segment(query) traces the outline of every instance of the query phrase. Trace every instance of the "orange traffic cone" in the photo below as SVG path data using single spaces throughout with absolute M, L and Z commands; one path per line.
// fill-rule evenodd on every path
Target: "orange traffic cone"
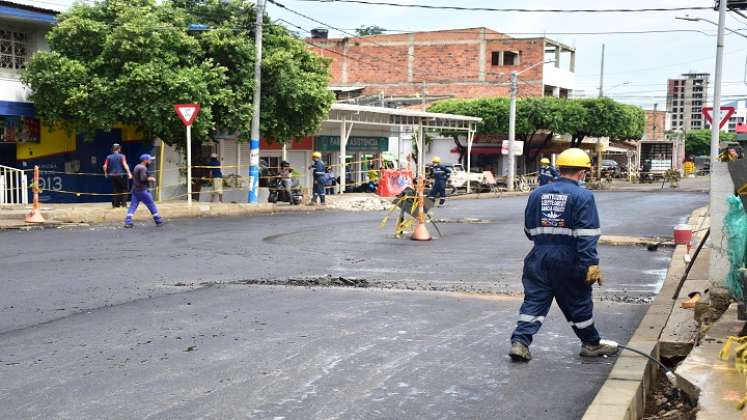
M 39 167 L 35 165 L 34 169 L 33 188 L 33 203 L 31 212 L 25 217 L 25 222 L 30 223 L 44 223 L 46 222 L 41 212 L 39 201 Z
M 424 184 L 421 177 L 418 184 L 418 202 L 419 200 L 417 223 L 413 233 L 410 239 L 417 241 L 430 241 L 432 238 L 426 226 L 425 219 L 426 217 L 424 207 Z

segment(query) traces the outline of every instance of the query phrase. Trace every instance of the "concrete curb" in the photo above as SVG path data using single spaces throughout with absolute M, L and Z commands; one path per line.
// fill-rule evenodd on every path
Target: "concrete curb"
M 642 417 L 645 412 L 647 394 L 654 386 L 660 372 L 658 366 L 649 360 L 633 353 L 623 351 L 619 356 L 611 372 L 584 415 L 583 420 L 609 420 L 613 419 L 636 420 Z M 687 264 L 684 258 L 687 253 L 687 246 L 677 245 L 674 250 L 665 281 L 659 293 L 629 341 L 627 345 L 659 359 L 659 339 L 676 301 L 672 299 L 679 283 L 687 268 Z M 695 225 L 698 218 L 703 217 L 708 209 L 700 208 L 692 212 L 688 223 Z

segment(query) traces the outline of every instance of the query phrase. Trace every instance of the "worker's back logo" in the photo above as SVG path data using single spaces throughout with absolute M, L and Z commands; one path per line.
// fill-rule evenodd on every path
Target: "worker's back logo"
M 565 212 L 568 196 L 563 194 L 541 194 L 541 209 L 542 215 L 541 222 L 542 226 L 564 227 L 568 224 L 563 217 Z

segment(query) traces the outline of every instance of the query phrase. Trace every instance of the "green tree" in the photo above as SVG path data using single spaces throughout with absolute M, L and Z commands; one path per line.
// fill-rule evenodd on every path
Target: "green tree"
M 385 33 L 385 29 L 377 25 L 365 26 L 363 25 L 356 29 L 355 28 L 355 32 L 359 37 L 366 36 L 375 35 L 379 35 Z
M 109 0 L 92 4 L 79 3 L 58 17 L 58 24 L 48 35 L 50 51 L 35 54 L 21 78 L 30 88 L 39 116 L 50 123 L 89 133 L 97 129 L 108 129 L 117 122 L 134 125 L 142 129 L 149 138 L 158 137 L 171 144 L 183 144 L 184 129 L 173 110 L 173 103 L 198 102 L 203 108 L 192 130 L 195 141 L 208 140 L 216 130 L 249 131 L 252 115 L 254 48 L 254 6 L 245 0 L 178 0 L 159 2 L 155 0 Z M 328 90 L 328 62 L 307 50 L 303 42 L 266 18 L 262 94 L 262 135 L 283 141 L 315 132 L 335 98 Z M 191 23 L 207 24 L 209 31 L 188 31 Z
M 685 138 L 685 151 L 686 155 L 693 155 L 697 156 L 704 155 L 710 155 L 711 129 L 700 129 L 698 130 L 692 130 L 686 133 Z M 735 141 L 736 137 L 735 133 L 721 132 L 720 137 L 721 141 L 727 141 L 725 142 Z
M 586 137 L 608 137 L 614 140 L 633 139 L 640 139 L 644 133 L 646 124 L 645 112 L 638 107 L 619 103 L 609 98 L 592 98 L 578 100 L 579 104 L 585 108 L 586 116 L 582 124 L 578 125 L 575 131 L 571 132 L 572 138 L 572 146 L 579 146 Z

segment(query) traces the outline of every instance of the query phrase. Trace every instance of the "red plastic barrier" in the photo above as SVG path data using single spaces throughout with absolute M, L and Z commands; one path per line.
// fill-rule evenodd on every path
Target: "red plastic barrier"
M 381 178 L 378 185 L 377 194 L 384 197 L 389 197 L 398 195 L 406 188 L 413 185 L 412 184 L 413 175 L 411 170 L 394 170 L 389 169 L 381 171 Z

